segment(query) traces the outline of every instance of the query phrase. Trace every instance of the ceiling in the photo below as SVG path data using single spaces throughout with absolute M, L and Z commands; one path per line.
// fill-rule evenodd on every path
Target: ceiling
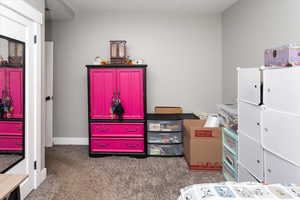
M 221 13 L 239 0 L 46 0 L 48 8 L 50 8 L 50 12 L 48 12 L 48 19 L 57 20 L 61 18 L 67 17 L 67 18 L 78 12 L 102 12 L 106 11 L 111 12 L 176 12 L 174 13 L 183 12 L 206 14 Z

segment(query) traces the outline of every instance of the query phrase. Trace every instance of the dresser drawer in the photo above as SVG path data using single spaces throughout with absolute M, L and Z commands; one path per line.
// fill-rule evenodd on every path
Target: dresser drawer
M 23 149 L 23 139 L 22 137 L 8 136 L 0 136 L 0 151 L 22 151 Z
M 178 143 L 182 143 L 182 137 L 183 133 L 181 132 L 148 132 L 148 143 L 152 143 L 167 144 L 172 143 L 170 144 Z
M 144 139 L 142 138 L 92 138 L 91 141 L 91 151 L 94 152 L 144 152 Z
M 149 120 L 147 121 L 148 127 L 148 131 L 157 132 L 177 132 L 182 131 L 182 120 Z
M 94 137 L 144 137 L 144 124 L 142 123 L 92 123 L 91 126 L 91 136 Z
M 0 122 L 0 135 L 4 135 L 17 136 L 22 136 L 23 134 L 23 122 L 13 122 L 7 121 L 4 121 Z

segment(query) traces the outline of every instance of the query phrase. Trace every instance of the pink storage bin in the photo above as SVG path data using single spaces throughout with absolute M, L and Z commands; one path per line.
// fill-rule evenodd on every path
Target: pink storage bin
M 144 124 L 142 123 L 92 123 L 91 126 L 91 136 L 94 137 L 144 137 Z
M 23 122 L 17 122 L 5 121 L 1 121 L 0 124 L 0 135 L 13 136 L 22 136 L 23 134 Z
M 144 152 L 144 139 L 142 138 L 96 138 L 92 138 L 91 141 L 91 151 L 94 152 Z
M 0 136 L 0 151 L 22 151 L 23 149 L 23 139 L 22 137 L 12 136 Z
M 265 50 L 265 66 L 280 66 L 284 67 L 289 66 L 300 66 L 300 46 L 294 45 L 286 45 L 284 46 Z

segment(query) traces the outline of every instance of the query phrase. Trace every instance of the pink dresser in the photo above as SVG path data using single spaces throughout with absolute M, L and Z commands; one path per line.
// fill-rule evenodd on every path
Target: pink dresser
M 89 124 L 89 148 L 90 156 L 117 155 L 128 155 L 140 157 L 145 157 L 146 155 L 145 135 L 146 97 L 146 65 L 87 65 L 88 81 Z M 121 118 L 112 111 L 113 100 L 116 96 L 120 99 L 122 107 L 124 111 Z

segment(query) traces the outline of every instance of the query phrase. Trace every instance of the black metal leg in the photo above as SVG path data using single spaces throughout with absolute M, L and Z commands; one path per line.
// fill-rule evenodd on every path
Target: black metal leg
M 20 192 L 20 188 L 18 187 L 12 192 L 7 200 L 20 200 L 21 199 Z

